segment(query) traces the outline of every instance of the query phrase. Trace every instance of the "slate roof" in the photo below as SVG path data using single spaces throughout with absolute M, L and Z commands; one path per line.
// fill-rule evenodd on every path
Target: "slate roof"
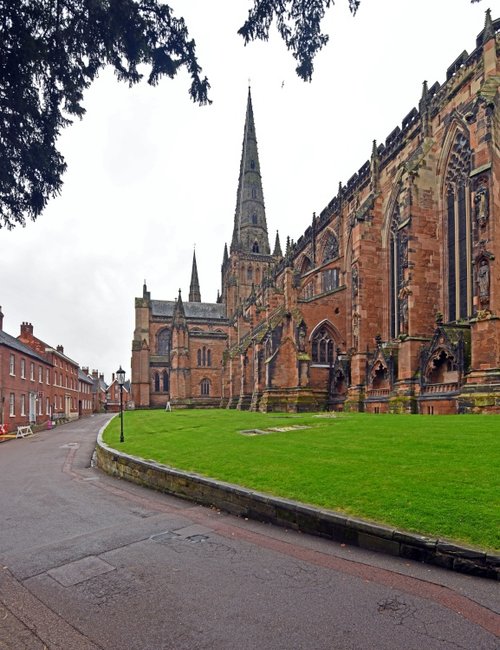
M 193 318 L 207 320 L 217 320 L 226 319 L 225 308 L 222 303 L 185 302 L 183 304 L 185 314 L 187 319 Z M 152 316 L 172 317 L 176 301 L 170 301 L 152 300 L 151 304 Z
M 28 346 L 19 341 L 18 339 L 8 334 L 2 330 L 0 330 L 0 343 L 17 351 L 39 360 L 45 363 L 49 363 L 46 359 L 38 354 L 38 353 Z
M 87 374 L 83 372 L 81 368 L 78 368 L 78 379 L 92 385 L 93 383 L 92 378 L 87 375 Z

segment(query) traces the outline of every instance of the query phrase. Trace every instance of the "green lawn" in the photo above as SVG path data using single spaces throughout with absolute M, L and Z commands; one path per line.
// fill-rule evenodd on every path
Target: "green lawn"
M 340 414 L 334 417 L 308 414 L 267 414 L 222 410 L 181 410 L 170 412 L 154 410 L 124 412 L 125 443 L 119 443 L 119 417 L 113 420 L 104 433 L 104 442 L 127 453 L 257 490 L 365 518 L 411 531 L 449 539 L 500 551 L 500 416 L 431 416 Z M 310 428 L 250 436 L 240 434 L 241 430 L 301 426 Z

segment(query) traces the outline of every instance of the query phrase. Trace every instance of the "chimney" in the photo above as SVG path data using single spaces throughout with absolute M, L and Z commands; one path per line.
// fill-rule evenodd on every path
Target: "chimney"
M 115 380 L 115 374 L 113 371 L 112 376 L 112 384 Z
M 89 368 L 87 367 L 82 367 L 81 369 L 84 374 L 87 375 L 89 374 Z
M 98 379 L 98 370 L 94 369 L 92 371 L 92 375 L 93 379 Z
M 32 324 L 27 322 L 23 322 L 21 325 L 21 335 L 33 335 L 33 326 Z
M 58 345 L 56 349 L 58 350 L 56 351 L 62 354 L 64 353 L 64 347 L 62 345 Z

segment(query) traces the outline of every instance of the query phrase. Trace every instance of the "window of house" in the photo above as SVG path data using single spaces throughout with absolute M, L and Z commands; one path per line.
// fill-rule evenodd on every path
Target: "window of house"
M 30 380 L 33 381 L 34 381 L 35 377 L 35 368 L 34 363 L 31 362 L 30 365 Z
M 42 366 L 39 366 L 38 371 L 38 379 L 39 383 L 43 383 L 43 370 Z
M 333 338 L 326 327 L 321 327 L 314 335 L 312 343 L 312 361 L 316 363 L 325 364 L 333 363 L 333 353 L 334 349 Z
M 50 400 L 47 396 L 46 399 L 46 404 L 45 409 L 46 415 L 50 415 Z
M 201 381 L 200 386 L 200 391 L 202 396 L 208 396 L 210 392 L 210 384 L 209 380 L 205 378 Z
M 20 412 L 21 416 L 25 416 L 26 414 L 26 397 L 23 393 L 20 397 Z
M 11 376 L 15 376 L 15 356 L 14 354 L 10 354 L 10 363 L 9 367 L 10 369 L 9 371 Z
M 26 362 L 25 359 L 21 359 L 20 366 L 21 378 L 24 379 L 25 379 L 26 366 Z
M 11 417 L 15 416 L 15 395 L 14 393 L 10 393 L 9 400 L 9 414 Z

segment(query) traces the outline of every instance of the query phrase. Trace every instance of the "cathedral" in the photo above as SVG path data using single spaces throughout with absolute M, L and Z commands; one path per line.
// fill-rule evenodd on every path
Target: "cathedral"
M 427 414 L 500 413 L 500 18 L 493 21 L 489 11 L 472 53 L 463 52 L 448 68 L 444 84 L 423 85 L 419 106 L 412 109 L 382 143 L 373 142 L 371 156 L 311 222 L 296 242 L 288 239 L 283 252 L 277 235 L 271 250 L 267 228 L 254 117 L 250 89 L 248 94 L 233 233 L 229 249 L 225 245 L 222 263 L 222 290 L 216 303 L 202 303 L 195 255 L 193 259 L 189 300 L 153 300 L 144 283 L 142 296 L 135 299 L 135 327 L 132 345 L 132 400 L 136 408 L 193 407 L 216 407 L 288 412 L 330 410 Z

